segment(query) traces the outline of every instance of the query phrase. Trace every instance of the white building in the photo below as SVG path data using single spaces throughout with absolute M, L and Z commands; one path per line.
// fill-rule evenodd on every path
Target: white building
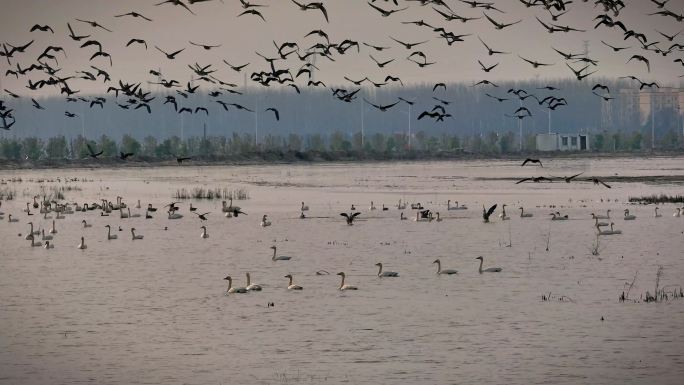
M 549 133 L 547 134 L 537 134 L 536 139 L 536 149 L 539 151 L 589 151 L 589 138 L 587 134 L 569 134 Z

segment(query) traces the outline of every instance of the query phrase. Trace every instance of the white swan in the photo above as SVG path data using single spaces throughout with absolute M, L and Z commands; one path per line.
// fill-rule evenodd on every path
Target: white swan
M 404 220 L 408 219 L 404 216 L 403 210 L 400 214 L 400 220 Z
M 276 245 L 272 246 L 269 248 L 273 249 L 273 253 L 272 260 L 275 261 L 286 261 L 291 259 L 291 257 L 289 256 L 276 256 L 277 249 Z
M 485 272 L 501 272 L 502 270 L 502 268 L 496 267 L 491 267 L 483 270 L 482 268 L 483 262 L 483 258 L 484 257 L 480 256 L 475 259 L 479 259 L 480 261 L 479 269 L 478 270 L 480 274 L 481 274 Z
M 119 207 L 120 217 L 122 219 L 129 218 L 129 214 L 128 212 L 124 213 L 122 207 Z M 130 210 L 129 211 L 130 213 Z
M 109 225 L 104 226 L 108 229 L 107 234 L 107 239 L 110 240 L 117 239 L 118 236 L 116 234 L 112 235 L 111 232 L 111 226 Z
M 379 267 L 379 270 L 377 276 L 380 277 L 398 277 L 400 273 L 389 271 L 382 272 L 383 267 L 382 263 L 376 263 L 375 265 Z
M 128 217 L 131 218 L 136 218 L 142 216 L 138 213 L 131 214 L 130 208 L 131 207 L 127 208 L 128 213 Z
M 359 289 L 355 286 L 349 285 L 345 285 L 345 278 L 346 276 L 344 272 L 340 272 L 336 274 L 339 275 L 342 277 L 341 282 L 339 289 L 339 290 L 343 291 L 350 290 L 357 290 Z
M 399 199 L 397 207 L 400 210 L 402 210 L 406 209 L 406 203 L 402 203 L 402 201 L 403 200 Z
M 309 210 L 309 206 L 306 206 L 304 202 L 302 202 L 301 209 L 301 211 L 307 211 Z
M 52 227 L 50 231 L 48 232 L 51 234 L 56 234 L 57 232 L 56 228 L 55 227 L 55 220 L 53 220 L 52 223 Z
M 87 249 L 87 245 L 85 244 L 84 237 L 81 237 L 81 241 L 78 245 L 77 248 L 82 250 Z
M 230 204 L 228 205 L 227 206 L 226 201 L 222 201 L 222 211 L 225 212 L 232 212 L 236 210 L 241 210 L 241 207 L 237 206 L 233 206 L 232 201 L 233 203 L 233 199 L 231 197 L 230 200 Z
M 54 247 L 55 246 L 48 241 L 46 241 L 43 247 L 46 249 L 53 249 Z
M 209 234 L 208 236 L 206 226 L 201 226 L 202 231 L 203 230 L 201 234 L 201 238 L 205 239 L 209 237 Z
M 605 222 L 599 222 L 597 217 L 596 219 L 595 217 L 595 225 L 593 226 L 598 227 L 609 226 L 609 223 Z
M 607 211 L 607 214 L 604 216 L 600 215 L 596 215 L 593 213 L 591 213 L 593 219 L 610 219 L 610 215 L 611 211 L 609 208 Z
M 84 228 L 88 228 L 93 226 L 92 225 L 87 223 L 85 219 L 81 221 L 83 229 Z
M 250 274 L 248 271 L 246 274 L 247 283 L 246 290 L 251 291 L 261 291 L 262 289 L 263 288 L 259 285 L 255 284 L 251 284 Z
M 444 220 L 441 218 L 440 217 L 440 213 L 438 212 L 436 212 L 436 222 L 440 222 Z
M 598 233 L 598 235 L 613 235 L 622 234 L 622 231 L 620 230 L 614 230 L 613 225 L 614 227 L 614 223 L 611 222 L 610 227 L 611 227 L 610 230 L 606 230 L 602 231 L 599 227 L 597 227 Z
M 371 210 L 376 210 L 376 206 L 375 208 L 374 203 L 372 200 L 369 208 Z
M 8 214 L 8 222 L 13 223 L 19 222 L 19 220 L 15 218 L 12 217 L 12 214 Z
M 287 287 L 288 290 L 303 290 L 303 287 L 298 285 L 293 284 L 293 276 L 290 274 L 284 276 L 285 278 L 289 278 L 289 283 Z
M 52 240 L 53 238 L 53 236 L 51 235 L 46 235 L 44 230 L 45 229 L 41 230 L 42 236 L 42 240 L 45 241 Z
M 624 220 L 635 220 L 636 218 L 636 216 L 629 213 L 629 209 L 625 209 L 624 212 Z
M 506 204 L 503 204 L 502 207 L 502 211 L 499 215 L 499 216 L 501 219 L 502 220 L 508 220 L 511 218 L 509 217 L 508 217 L 505 210 Z
M 551 213 L 552 217 L 551 220 L 568 220 L 568 216 L 569 215 L 561 216 L 559 212 L 555 212 L 557 213 Z
M 437 260 L 433 261 L 433 264 L 437 264 L 437 270 L 436 274 L 439 275 L 451 275 L 456 274 L 459 272 L 457 270 L 451 269 L 446 269 L 442 270 L 441 267 L 441 263 L 440 259 L 435 259 Z
M 31 242 L 31 246 L 34 247 L 38 247 L 42 246 L 42 244 L 41 242 L 37 242 L 35 241 L 35 237 L 36 236 L 32 235 L 30 237 Z
M 135 228 L 131 228 L 132 240 L 142 240 L 144 236 L 142 235 L 136 235 L 135 232 L 136 229 Z
M 232 287 L 232 278 L 229 276 L 228 276 L 223 279 L 229 281 L 229 285 L 227 291 L 227 293 L 246 293 L 247 291 L 248 290 L 244 287 Z
M 658 211 L 659 209 L 659 207 L 655 207 L 655 213 L 654 217 L 657 218 L 662 217 L 661 213 L 660 215 Z
M 271 224 L 271 222 L 267 220 L 267 215 L 263 215 L 261 222 L 260 221 L 260 226 L 265 227 L 270 226 Z
M 533 214 L 531 213 L 525 213 L 523 207 L 519 207 L 520 211 L 521 211 L 520 216 L 522 218 L 526 218 L 533 217 Z
M 36 235 L 40 234 L 40 231 L 34 231 L 33 223 L 31 222 L 26 223 L 30 226 L 30 230 L 28 234 L 25 236 L 25 240 L 29 240 L 34 236 L 32 235 Z
M 673 215 L 673 217 L 680 217 L 681 215 L 681 208 L 677 208 L 676 210 L 677 210 Z

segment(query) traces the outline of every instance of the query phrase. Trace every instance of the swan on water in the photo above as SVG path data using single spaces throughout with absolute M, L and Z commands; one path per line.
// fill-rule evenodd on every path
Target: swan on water
M 521 211 L 520 216 L 522 218 L 526 218 L 533 217 L 533 214 L 531 213 L 525 213 L 523 207 L 519 207 L 520 211 Z
M 12 217 L 12 214 L 8 214 L 8 222 L 12 223 L 19 222 L 19 220 L 15 218 Z
M 403 210 L 400 214 L 400 220 L 404 220 L 408 219 L 404 216 Z
M 301 219 L 305 219 L 306 217 L 303 211 L 300 213 L 300 214 L 299 218 Z
M 120 217 L 122 219 L 129 218 L 129 216 L 128 212 L 124 212 L 122 207 L 119 207 Z
M 655 207 L 655 216 L 653 217 L 657 218 L 662 217 L 661 213 L 660 215 L 658 211 L 659 209 L 659 207 Z
M 209 237 L 209 234 L 208 236 L 206 226 L 201 226 L 202 231 L 203 230 L 201 234 L 201 238 L 205 239 Z
M 260 226 L 265 227 L 270 226 L 271 224 L 271 222 L 267 220 L 267 215 L 263 215 L 261 222 L 260 221 Z
M 609 223 L 605 222 L 599 222 L 598 218 L 595 218 L 595 225 L 593 226 L 598 227 L 609 226 Z
M 183 215 L 175 212 L 176 211 L 168 211 L 168 219 L 178 219 L 183 218 Z
M 441 218 L 440 217 L 440 213 L 438 212 L 436 212 L 436 222 L 440 222 L 444 220 Z
M 259 285 L 255 284 L 251 284 L 251 279 L 250 274 L 248 271 L 246 274 L 247 283 L 246 290 L 251 291 L 261 291 L 262 289 L 263 288 Z
M 152 219 L 153 217 L 150 213 L 149 208 L 147 211 L 146 209 L 145 215 L 145 219 Z
M 369 210 L 376 210 L 376 206 L 375 208 L 374 203 L 372 200 L 369 208 Z
M 340 216 L 342 216 L 346 218 L 346 223 L 349 225 L 353 225 L 354 218 L 361 214 L 360 212 L 357 212 L 353 213 L 348 213 L 350 214 L 344 213 L 340 213 Z
M 402 203 L 402 201 L 403 200 L 399 199 L 397 207 L 400 210 L 402 210 L 406 209 L 406 203 Z
M 105 225 L 105 226 L 107 229 L 107 239 L 110 240 L 117 239 L 118 236 L 115 234 L 111 234 L 111 226 L 109 225 Z
M 128 213 L 128 217 L 131 218 L 136 218 L 142 216 L 138 213 L 131 214 L 130 208 L 131 207 L 127 208 Z
M 475 259 L 479 259 L 480 261 L 479 269 L 478 270 L 480 274 L 486 272 L 501 272 L 502 270 L 502 268 L 498 267 L 491 267 L 483 270 L 482 268 L 483 262 L 483 258 L 484 257 L 480 256 Z
M 137 205 L 136 203 L 135 208 L 140 209 L 141 207 L 141 205 L 140 200 L 137 200 Z
M 375 265 L 379 267 L 379 270 L 377 276 L 380 277 L 398 277 L 399 275 L 399 273 L 390 271 L 387 271 L 383 272 L 383 267 L 382 263 L 376 263 Z
M 136 235 L 135 232 L 136 229 L 135 228 L 131 228 L 132 241 L 133 240 L 142 240 L 144 236 L 142 235 Z
M 432 264 L 437 264 L 437 270 L 436 274 L 439 275 L 451 275 L 456 274 L 459 272 L 457 270 L 451 269 L 446 269 L 442 270 L 441 266 L 441 262 L 439 258 L 432 262 L 434 263 Z
M 38 247 L 42 246 L 42 244 L 41 242 L 37 242 L 35 241 L 35 237 L 34 235 L 30 235 L 31 245 L 33 247 Z
M 83 229 L 84 228 L 88 228 L 93 226 L 92 225 L 87 223 L 85 219 L 81 221 Z
M 557 213 L 551 213 L 552 217 L 551 220 L 567 220 L 569 215 L 561 216 L 559 212 L 555 212 Z
M 46 249 L 53 249 L 54 247 L 55 246 L 48 241 L 46 241 L 44 247 Z
M 87 249 L 87 245 L 85 244 L 84 237 L 81 237 L 81 241 L 78 245 L 77 248 L 82 250 Z
M 50 231 L 48 232 L 51 234 L 56 234 L 57 232 L 56 228 L 55 227 L 55 220 L 53 220 L 52 223 L 52 227 Z
M 429 218 L 427 217 L 423 218 L 420 211 L 416 211 L 416 216 L 413 220 L 416 222 L 424 222 L 429 221 Z
M 285 278 L 289 278 L 289 283 L 287 287 L 288 290 L 303 290 L 303 287 L 298 285 L 293 284 L 293 276 L 290 274 L 284 276 Z
M 30 222 L 26 223 L 30 226 L 30 230 L 28 234 L 25 236 L 25 240 L 30 240 L 33 235 L 37 235 L 40 234 L 40 231 L 34 231 L 34 227 L 32 222 Z
M 505 210 L 506 204 L 503 204 L 502 207 L 502 211 L 499 215 L 499 216 L 501 219 L 502 220 L 508 220 L 511 218 L 509 217 L 508 217 Z
M 45 241 L 52 240 L 53 238 L 53 236 L 51 235 L 46 235 L 44 229 L 42 229 L 41 232 L 42 236 L 42 240 Z
M 673 217 L 680 217 L 681 215 L 681 208 L 677 208 L 675 214 L 674 212 Z
M 231 276 L 227 276 L 223 279 L 229 281 L 229 285 L 227 291 L 225 292 L 230 293 L 247 293 L 247 289 L 244 287 L 232 287 L 232 280 Z
M 236 210 L 241 210 L 241 207 L 237 206 L 233 206 L 232 201 L 233 203 L 233 199 L 231 198 L 229 199 L 230 203 L 228 206 L 226 203 L 226 201 L 222 201 L 222 211 L 225 212 L 232 212 Z
M 306 206 L 304 202 L 301 202 L 301 210 L 299 211 L 307 211 L 309 210 L 309 206 Z
M 355 286 L 349 285 L 345 285 L 345 280 L 346 276 L 344 272 L 340 272 L 336 274 L 341 276 L 341 283 L 339 289 L 339 290 L 343 291 L 350 290 L 357 290 L 359 289 Z
M 272 250 L 273 248 L 273 253 L 272 260 L 275 261 L 286 261 L 291 259 L 291 257 L 289 256 L 276 256 L 277 251 L 277 247 L 275 245 L 270 247 Z
M 597 226 L 598 234 L 599 235 L 613 235 L 622 234 L 622 231 L 620 230 L 616 230 L 613 228 L 614 224 L 614 223 L 611 222 L 610 226 L 610 230 L 603 230 L 603 231 L 598 227 Z
M 630 214 L 629 209 L 625 209 L 624 212 L 624 220 L 635 220 L 637 216 Z
M 387 211 L 390 209 L 388 208 L 383 204 L 382 207 L 382 211 Z

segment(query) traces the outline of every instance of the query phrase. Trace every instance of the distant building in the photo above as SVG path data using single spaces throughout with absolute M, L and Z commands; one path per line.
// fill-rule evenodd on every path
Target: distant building
M 538 151 L 589 151 L 589 138 L 587 134 L 570 134 L 549 133 L 545 134 L 536 134 L 536 147 Z

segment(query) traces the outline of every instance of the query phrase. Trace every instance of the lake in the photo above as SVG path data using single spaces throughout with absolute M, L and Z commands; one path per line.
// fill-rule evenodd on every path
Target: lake
M 684 158 L 592 158 L 544 160 L 544 168 L 501 160 L 483 161 L 234 166 L 192 166 L 110 169 L 0 170 L 0 193 L 15 192 L 14 200 L 2 200 L 0 228 L 0 384 L 283 384 L 287 383 L 412 384 L 480 383 L 521 384 L 680 384 L 684 375 L 684 298 L 648 304 L 639 299 L 648 291 L 653 294 L 660 265 L 659 287 L 674 290 L 684 283 L 684 217 L 672 217 L 680 203 L 659 205 L 661 217 L 654 217 L 654 205 L 628 205 L 628 197 L 652 194 L 681 194 L 684 190 Z M 33 217 L 21 211 L 34 197 L 60 188 L 66 202 L 93 203 L 121 198 L 138 217 L 121 218 L 118 210 L 102 217 L 99 210 L 69 214 L 55 221 L 54 250 L 30 246 L 28 221 L 48 233 L 53 223 L 32 207 Z M 174 200 L 177 189 L 216 188 L 245 193 L 249 199 L 232 201 L 248 215 L 226 218 L 221 211 L 221 200 L 181 200 L 178 220 L 168 220 L 163 207 Z M 598 255 L 591 254 L 597 238 L 591 212 L 603 215 L 610 209 L 615 228 L 623 234 L 599 237 Z M 399 200 L 439 212 L 441 221 L 414 221 L 416 210 L 402 210 L 409 220 L 400 220 Z M 263 291 L 226 295 L 228 274 L 242 287 L 247 271 Z M 566 176 L 582 172 L 575 183 L 514 183 L 517 177 Z M 350 227 L 339 214 L 349 211 L 352 203 L 361 213 Z M 499 204 L 489 224 L 482 221 L 482 205 Z M 484 267 L 502 267 L 502 272 L 479 274 L 477 256 L 484 256 Z M 359 287 L 357 291 L 339 291 L 339 272 L 346 272 L 346 283 Z M 610 189 L 582 180 L 593 176 L 612 179 Z M 377 278 L 377 262 L 400 277 Z M 444 269 L 457 269 L 458 275 L 436 275 L 438 257 Z M 204 222 L 188 210 L 190 202 L 201 213 L 210 212 Z M 303 291 L 286 290 L 290 273 Z M 278 255 L 292 256 L 290 261 L 271 261 L 275 244 Z M 467 210 L 447 210 L 447 200 L 467 206 Z M 150 220 L 144 217 L 148 203 L 159 209 Z M 569 220 L 551 221 L 552 211 L 568 216 Z M 627 302 L 617 300 L 634 280 Z M 626 208 L 638 218 L 630 222 L 622 218 Z M 107 223 L 119 239 L 107 241 Z M 262 215 L 267 215 L 273 225 L 260 227 Z M 145 239 L 131 240 L 131 227 Z M 504 203 L 510 220 L 499 218 Z M 519 206 L 534 217 L 521 219 Z M 300 220 L 302 202 L 310 208 Z M 88 249 L 76 249 L 83 236 Z M 203 224 L 210 237 L 200 238 Z M 8 214 L 19 220 L 10 224 Z

